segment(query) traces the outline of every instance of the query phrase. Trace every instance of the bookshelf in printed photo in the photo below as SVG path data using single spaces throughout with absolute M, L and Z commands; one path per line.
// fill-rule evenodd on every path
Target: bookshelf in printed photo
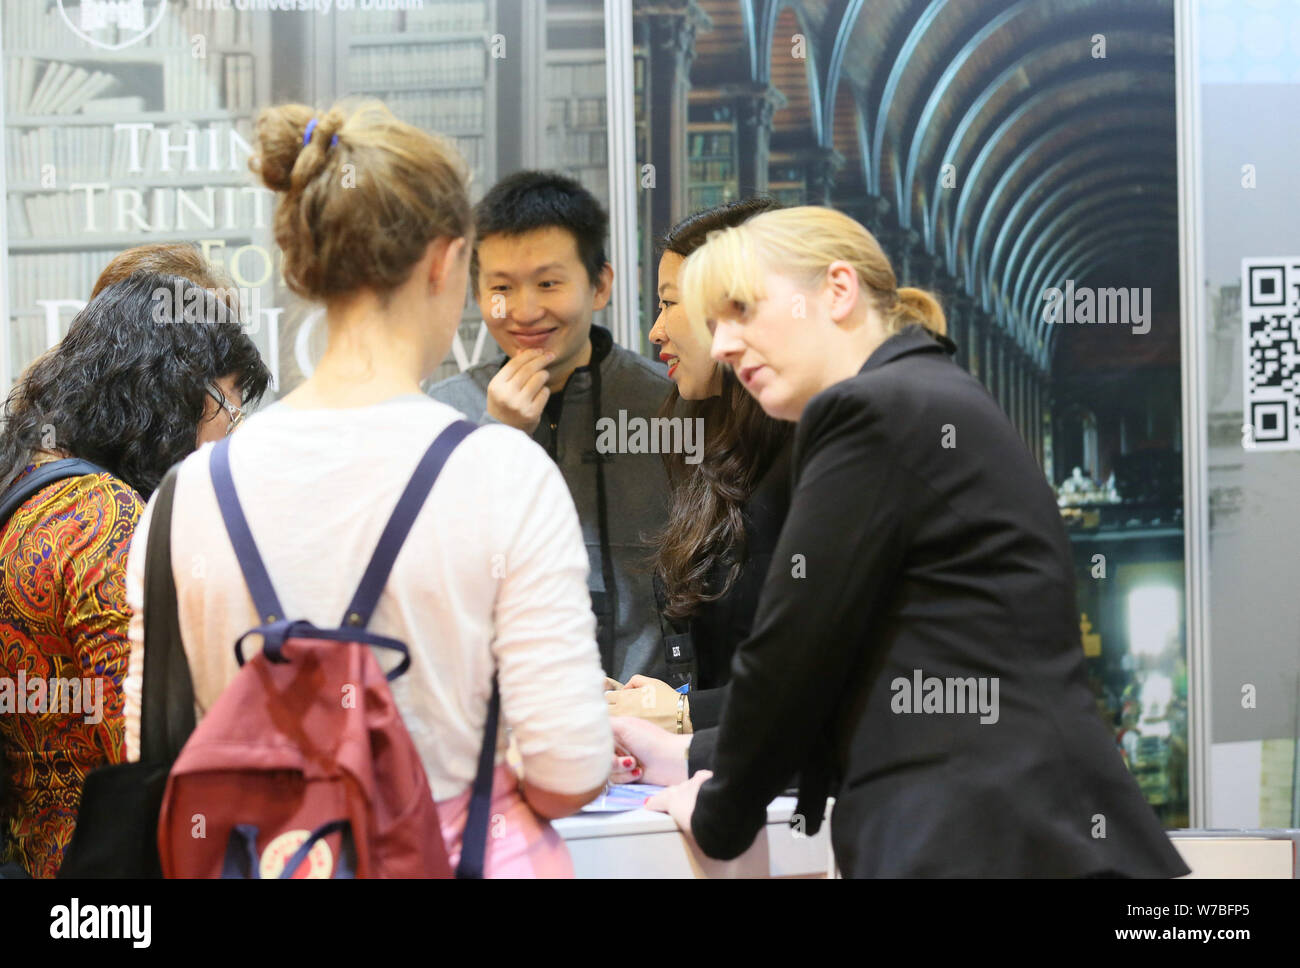
M 769 156 L 769 191 L 782 207 L 800 206 L 806 203 L 807 195 L 806 164 L 793 152 L 772 151 Z
M 497 84 L 489 47 L 497 19 L 496 0 L 424 0 L 421 9 L 404 11 L 342 11 L 333 16 L 337 85 L 330 98 L 347 96 L 379 98 L 403 121 L 449 140 L 463 157 L 470 172 L 470 200 L 478 201 L 496 179 Z M 470 294 L 459 331 L 460 348 L 455 348 L 430 382 L 458 373 L 469 362 L 489 358 L 497 352 Z
M 255 14 L 146 0 L 113 4 L 67 1 L 59 3 L 6 3 L 2 5 L 6 258 L 5 327 L 9 353 L 9 381 L 61 336 L 101 270 L 122 249 L 152 242 L 183 241 L 201 243 L 213 261 L 234 269 L 235 282 L 260 281 L 267 263 L 276 259 L 269 228 L 272 200 L 246 167 L 253 140 L 253 112 L 268 99 L 268 30 L 254 28 Z M 262 353 L 276 356 L 273 325 L 253 329 Z
M 542 167 L 567 173 L 578 180 L 607 208 L 609 204 L 608 151 L 608 134 L 604 93 L 605 69 L 603 53 L 595 60 L 591 51 L 547 51 L 544 71 L 546 119 Z
M 608 135 L 603 13 L 599 5 L 588 3 L 564 3 L 552 0 L 547 5 L 542 58 L 545 117 L 542 167 L 567 173 L 578 180 L 609 210 Z
M 544 120 L 539 168 L 566 173 L 588 189 L 606 211 L 610 211 L 609 138 L 607 112 L 606 63 L 603 6 L 593 0 L 546 0 L 545 27 L 535 39 L 541 54 Z M 608 307 L 593 313 L 593 323 L 611 329 Z
M 691 91 L 688 110 L 687 152 L 688 160 L 688 212 L 694 212 L 736 200 L 739 196 L 739 173 L 737 159 L 738 140 L 733 109 L 730 104 L 719 100 L 710 92 Z
M 488 47 L 495 19 L 495 4 L 487 0 L 425 0 L 420 10 L 386 12 L 358 10 L 336 14 L 335 23 L 341 83 L 334 96 L 370 96 L 380 98 L 403 121 L 452 141 L 472 171 L 471 198 L 479 199 L 495 174 L 493 143 L 495 86 Z

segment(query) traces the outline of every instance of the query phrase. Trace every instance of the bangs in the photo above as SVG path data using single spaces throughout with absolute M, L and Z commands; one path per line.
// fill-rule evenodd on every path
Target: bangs
M 680 280 L 683 306 L 692 325 L 704 325 L 735 301 L 752 308 L 766 295 L 762 282 L 763 271 L 752 238 L 743 225 L 709 233 L 707 242 L 688 257 L 682 269 Z

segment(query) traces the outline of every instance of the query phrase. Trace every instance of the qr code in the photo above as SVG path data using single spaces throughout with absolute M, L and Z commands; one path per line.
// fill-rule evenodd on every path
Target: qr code
M 1242 265 L 1242 320 L 1245 357 L 1243 444 L 1249 449 L 1278 450 L 1300 449 L 1300 257 L 1244 259 Z

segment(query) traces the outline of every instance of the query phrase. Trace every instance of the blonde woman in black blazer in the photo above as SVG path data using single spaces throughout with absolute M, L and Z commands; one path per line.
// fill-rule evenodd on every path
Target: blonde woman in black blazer
M 849 876 L 952 875 L 1178 876 L 1189 871 L 1144 800 L 1098 714 L 1085 677 L 1068 540 L 1052 493 L 1032 455 L 993 398 L 926 329 L 943 332 L 942 311 L 930 294 L 896 286 L 893 272 L 874 238 L 859 223 L 828 208 L 802 207 L 761 214 L 738 227 L 716 232 L 682 267 L 686 312 L 709 321 L 714 359 L 729 365 L 770 416 L 796 421 L 792 504 L 764 584 L 752 631 L 735 654 L 730 692 L 715 737 L 708 769 L 655 798 L 712 858 L 729 859 L 746 850 L 766 820 L 766 806 L 798 772 L 806 833 L 816 829 L 828 794 L 836 797 L 831 834 L 837 864 Z M 657 746 L 631 751 L 650 764 L 665 755 Z M 679 760 L 683 737 L 665 736 Z

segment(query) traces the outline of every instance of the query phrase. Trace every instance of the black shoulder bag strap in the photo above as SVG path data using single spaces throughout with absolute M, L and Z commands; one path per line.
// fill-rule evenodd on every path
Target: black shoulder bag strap
M 180 632 L 177 599 L 171 559 L 170 539 L 177 466 L 170 470 L 159 487 L 157 500 L 153 509 L 146 553 L 144 601 L 144 659 L 140 737 L 140 761 L 145 762 L 173 762 L 195 727 L 193 686 Z
M 36 468 L 31 474 L 14 484 L 0 496 L 0 530 L 20 506 L 42 489 L 51 484 L 64 479 L 102 473 L 107 473 L 104 469 L 88 461 L 75 458 L 54 461 Z
M 145 612 L 140 761 L 102 766 L 86 776 L 76 826 L 58 875 L 62 878 L 162 877 L 157 844 L 157 821 L 171 766 L 194 727 L 193 688 L 180 634 L 170 550 L 172 509 L 177 467 L 172 467 L 158 488 L 146 548 L 144 603 Z

